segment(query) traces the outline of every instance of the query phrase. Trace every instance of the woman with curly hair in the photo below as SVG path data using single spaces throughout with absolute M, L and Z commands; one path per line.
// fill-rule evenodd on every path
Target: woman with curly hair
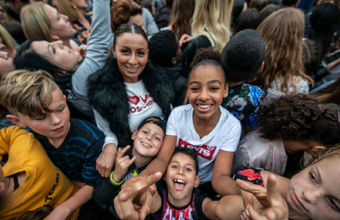
M 259 128 L 247 134 L 240 142 L 234 157 L 233 172 L 247 168 L 263 168 L 281 175 L 286 175 L 290 174 L 300 168 L 299 163 L 304 151 L 314 157 L 318 150 L 329 147 L 340 142 L 340 125 L 339 112 L 340 110 L 338 105 L 330 105 L 320 106 L 317 101 L 305 95 L 300 94 L 290 96 L 283 96 L 269 104 L 262 107 L 262 116 Z
M 286 94 L 291 94 L 302 93 L 307 94 L 309 90 L 309 84 L 312 83 L 312 79 L 304 73 L 304 68 L 302 58 L 302 41 L 304 29 L 304 15 L 302 11 L 294 8 L 284 8 L 275 12 L 266 18 L 259 26 L 257 30 L 265 42 L 266 52 L 264 63 L 265 63 L 264 68 L 255 75 L 253 82 L 253 84 L 260 86 L 269 97 L 277 97 Z

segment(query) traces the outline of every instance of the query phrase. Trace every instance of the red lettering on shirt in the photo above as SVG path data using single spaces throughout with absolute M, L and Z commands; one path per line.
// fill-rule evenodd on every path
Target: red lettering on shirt
M 187 147 L 191 149 L 195 149 L 197 153 L 197 155 L 205 159 L 210 160 L 211 160 L 215 152 L 217 147 L 215 146 L 200 145 L 196 145 L 190 144 L 191 143 L 185 141 L 180 138 L 178 142 L 178 147 Z
M 156 102 L 154 100 L 149 93 L 146 93 L 144 97 L 140 96 L 128 96 L 128 101 L 134 105 L 136 106 L 130 106 L 130 113 L 136 113 L 140 112 L 149 107 L 154 103 Z

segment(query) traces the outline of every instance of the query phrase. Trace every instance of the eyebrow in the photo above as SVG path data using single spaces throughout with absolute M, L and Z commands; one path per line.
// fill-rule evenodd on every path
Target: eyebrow
M 221 85 L 222 85 L 222 82 L 219 80 L 212 80 L 207 82 L 209 83 L 207 84 L 212 84 L 217 83 Z M 197 81 L 192 81 L 188 84 L 190 85 L 195 84 L 201 84 L 201 82 Z

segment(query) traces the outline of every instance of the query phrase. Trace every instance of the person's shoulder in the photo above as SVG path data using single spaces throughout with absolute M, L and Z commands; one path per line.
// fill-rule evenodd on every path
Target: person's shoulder
M 175 114 L 186 114 L 192 111 L 192 107 L 191 104 L 187 104 L 185 105 L 181 105 L 176 107 L 171 111 Z
M 93 124 L 87 121 L 73 118 L 71 118 L 70 121 L 71 124 L 69 133 L 70 132 L 72 136 L 76 136 L 81 137 L 87 139 L 91 141 L 97 141 L 104 138 L 104 134 Z

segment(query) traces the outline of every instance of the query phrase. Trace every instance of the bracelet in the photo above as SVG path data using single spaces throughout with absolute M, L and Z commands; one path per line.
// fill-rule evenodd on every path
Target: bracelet
M 114 180 L 112 176 L 114 172 L 113 170 L 110 174 L 110 181 L 113 185 L 118 186 L 122 185 L 124 181 L 124 178 L 122 178 L 122 180 L 118 183 L 115 181 Z

